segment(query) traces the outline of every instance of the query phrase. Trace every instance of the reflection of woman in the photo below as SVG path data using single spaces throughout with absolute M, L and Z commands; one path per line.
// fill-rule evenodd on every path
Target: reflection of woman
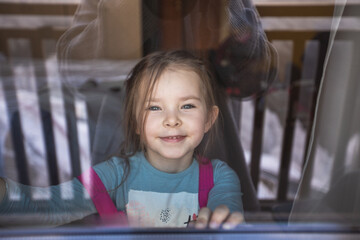
M 219 83 L 218 100 L 224 128 L 220 133 L 220 137 L 211 149 L 210 158 L 217 158 L 224 159 L 239 175 L 244 194 L 243 198 L 245 210 L 257 210 L 259 206 L 246 167 L 243 153 L 238 134 L 239 130 L 236 121 L 240 121 L 230 107 L 228 95 L 241 99 L 255 95 L 266 90 L 275 76 L 276 70 L 276 54 L 267 40 L 261 25 L 257 11 L 250 0 L 228 0 L 226 10 L 227 16 L 230 26 L 230 36 L 222 43 L 218 49 L 210 49 L 209 59 L 212 65 Z M 70 60 L 118 59 L 132 59 L 141 57 L 143 46 L 146 46 L 147 51 L 154 51 L 161 48 L 160 30 L 152 22 L 161 21 L 163 16 L 155 11 L 160 5 L 160 0 L 145 0 L 141 10 L 139 1 L 127 0 L 82 0 L 74 18 L 74 23 L 66 33 L 59 40 L 57 49 L 60 68 L 66 76 Z M 191 40 L 196 31 L 194 21 L 206 22 L 201 26 L 206 26 L 211 34 L 220 34 L 211 24 L 213 16 L 209 11 L 215 4 L 223 1 L 217 0 L 206 1 L 206 6 L 200 6 L 201 1 L 184 1 L 182 5 L 188 7 L 183 13 L 184 38 Z M 142 12 L 143 24 L 140 23 L 140 12 Z M 188 48 L 192 48 L 192 44 L 186 44 Z M 98 149 L 110 149 L 102 146 Z M 125 26 L 131 24 L 131 29 Z M 215 39 L 210 36 L 209 41 Z M 214 46 L 212 43 L 206 46 Z
M 105 59 L 133 59 L 143 57 L 139 48 L 140 44 L 140 34 L 140 11 L 138 1 L 126 0 L 112 0 L 108 1 L 100 0 L 82 0 L 75 14 L 73 24 L 59 40 L 57 53 L 62 62 L 70 59 L 75 60 L 96 59 L 94 58 Z M 127 27 L 131 24 L 131 28 Z

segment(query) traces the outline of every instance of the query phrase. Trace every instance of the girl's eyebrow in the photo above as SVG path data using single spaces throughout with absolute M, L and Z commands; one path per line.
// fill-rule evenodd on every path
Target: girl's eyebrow
M 180 101 L 193 100 L 201 101 L 201 97 L 200 99 L 199 97 L 190 95 L 191 96 L 185 96 L 180 98 Z M 147 102 L 159 102 L 162 100 L 158 98 L 153 98 L 146 101 Z
M 190 95 L 191 96 L 186 96 L 179 99 L 183 101 L 190 100 L 194 100 L 201 101 L 201 99 L 199 97 Z

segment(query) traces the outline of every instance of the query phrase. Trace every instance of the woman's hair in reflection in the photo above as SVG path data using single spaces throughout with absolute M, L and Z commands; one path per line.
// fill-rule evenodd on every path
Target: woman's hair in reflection
M 189 53 L 181 50 L 175 51 L 166 51 L 156 52 L 146 56 L 136 65 L 130 73 L 126 83 L 126 96 L 124 116 L 124 131 L 125 139 L 121 146 L 120 154 L 125 160 L 128 167 L 128 158 L 132 156 L 139 151 L 145 151 L 144 140 L 145 142 L 144 129 L 144 124 L 147 117 L 147 113 L 145 104 L 150 104 L 145 100 L 150 99 L 157 82 L 165 71 L 173 71 L 182 70 L 191 71 L 197 74 L 201 80 L 201 86 L 203 97 L 205 101 L 209 119 L 214 116 L 210 113 L 215 103 L 213 77 L 203 61 Z M 203 154 L 211 141 L 214 137 L 217 130 L 216 122 L 208 132 L 203 140 L 202 144 L 195 149 L 195 154 Z

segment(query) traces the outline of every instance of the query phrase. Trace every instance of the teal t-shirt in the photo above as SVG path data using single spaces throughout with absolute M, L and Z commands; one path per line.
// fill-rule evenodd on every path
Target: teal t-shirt
M 154 227 L 185 227 L 188 220 L 198 213 L 199 207 L 198 200 L 199 166 L 195 158 L 190 167 L 180 173 L 168 173 L 157 170 L 146 159 L 141 152 L 130 158 L 130 172 L 124 183 L 120 185 L 124 172 L 124 159 L 114 157 L 93 167 L 104 184 L 118 210 L 125 211 L 128 217 L 131 226 Z M 22 220 L 33 217 L 47 225 L 59 225 L 71 222 L 97 212 L 83 185 L 77 179 L 55 186 L 43 188 L 24 186 L 7 179 L 7 194 L 0 206 L 0 221 L 17 221 L 21 215 Z M 214 186 L 209 194 L 207 206 L 213 210 L 219 205 L 223 204 L 229 207 L 231 211 L 243 211 L 239 181 L 235 172 L 225 163 L 219 160 L 212 160 L 214 172 Z M 41 193 L 50 195 L 49 200 L 33 200 L 34 193 L 41 195 Z

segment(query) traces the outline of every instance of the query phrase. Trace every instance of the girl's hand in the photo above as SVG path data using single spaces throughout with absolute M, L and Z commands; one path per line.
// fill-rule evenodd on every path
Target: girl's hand
M 224 205 L 219 205 L 212 213 L 209 208 L 205 207 L 201 209 L 200 210 L 197 218 L 196 221 L 191 223 L 191 226 L 195 227 L 197 229 L 203 229 L 207 227 L 211 228 L 212 229 L 220 229 L 218 228 L 227 229 L 231 229 L 235 228 L 238 224 L 240 224 L 244 222 L 244 218 L 242 213 L 240 212 L 236 212 L 230 213 L 230 211 L 228 207 Z

